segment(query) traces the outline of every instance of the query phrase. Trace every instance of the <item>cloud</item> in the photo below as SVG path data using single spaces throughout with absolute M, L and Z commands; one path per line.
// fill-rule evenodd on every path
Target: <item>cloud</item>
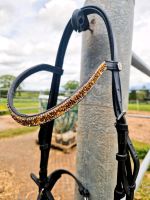
M 72 13 L 77 7 L 77 5 L 75 1 L 73 0 L 66 0 L 61 3 L 60 0 L 50 0 L 45 6 L 45 7 L 40 10 L 38 14 L 41 21 L 43 23 L 51 25 L 51 28 L 58 31 L 62 30 L 64 28 L 64 24 L 66 24 L 68 20 L 72 14 Z
M 140 71 L 133 67 L 131 67 L 131 71 L 130 82 L 130 86 L 135 86 L 141 84 L 145 85 L 143 84 L 150 82 L 150 78 L 144 74 L 143 75 Z
M 149 67 L 150 68 L 150 46 L 149 47 L 150 41 L 150 36 L 149 38 L 150 32 L 150 1 L 148 0 L 143 0 L 141 1 L 136 1 L 135 6 L 134 28 L 133 37 L 133 50 L 143 60 Z M 139 82 L 143 83 L 150 82 L 150 78 L 139 71 L 133 68 L 131 68 L 130 85 L 135 85 L 139 83 Z
M 8 73 L 8 72 L 16 76 L 24 70 L 40 63 L 46 63 L 54 65 L 58 46 L 64 29 L 72 14 L 73 10 L 82 6 L 85 0 L 67 0 L 63 1 L 59 0 L 13 0 L 15 1 L 6 0 L 0 2 L 0 70 L 0 75 Z M 135 16 L 133 44 L 133 49 L 145 62 L 150 63 L 150 59 L 149 55 L 150 49 L 149 43 L 150 27 L 150 4 L 149 0 L 144 0 L 142 1 L 136 1 L 135 8 Z M 75 79 L 79 80 L 81 49 L 81 34 L 74 33 L 70 40 L 65 59 L 64 66 L 64 75 L 61 82 L 62 86 L 67 80 Z M 38 73 L 32 77 L 32 82 L 35 88 L 39 79 L 42 83 L 38 88 L 49 88 L 49 74 L 40 76 Z M 139 80 L 139 76 L 144 83 L 149 80 L 141 73 L 134 69 L 131 69 L 130 84 L 136 84 Z M 31 80 L 27 80 L 26 84 L 31 86 Z
M 19 64 L 23 61 L 17 57 L 13 56 L 10 56 L 5 53 L 1 53 L 0 56 L 0 64 L 3 65 L 8 65 L 9 66 Z

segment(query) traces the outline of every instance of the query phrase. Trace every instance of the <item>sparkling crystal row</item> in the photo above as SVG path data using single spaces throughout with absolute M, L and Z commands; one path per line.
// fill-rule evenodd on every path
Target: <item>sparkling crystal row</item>
M 11 107 L 9 104 L 8 106 L 10 113 L 14 120 L 15 120 L 19 123 L 25 126 L 37 126 L 45 123 L 55 119 L 59 117 L 69 110 L 75 105 L 79 103 L 87 94 L 95 84 L 96 82 L 102 74 L 107 68 L 107 66 L 105 62 L 103 62 L 97 69 L 85 84 L 78 89 L 73 95 L 62 102 L 56 106 L 42 113 L 34 115 L 25 115 L 17 113 L 11 109 Z

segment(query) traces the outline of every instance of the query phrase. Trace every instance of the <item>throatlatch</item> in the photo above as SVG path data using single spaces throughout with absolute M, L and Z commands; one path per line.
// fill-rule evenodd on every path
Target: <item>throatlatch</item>
M 90 189 L 89 192 L 73 174 L 66 170 L 60 169 L 53 172 L 48 176 L 47 171 L 50 147 L 51 147 L 51 141 L 54 122 L 55 119 L 62 115 L 83 99 L 88 93 L 105 70 L 110 70 L 112 73 L 112 95 L 114 112 L 116 117 L 116 122 L 115 126 L 117 131 L 118 139 L 118 153 L 115 155 L 118 162 L 117 185 L 114 191 L 114 200 L 120 200 L 126 196 L 126 200 L 133 200 L 134 196 L 135 183 L 139 169 L 139 160 L 129 137 L 128 132 L 128 126 L 126 122 L 125 115 L 122 109 L 122 96 L 119 72 L 121 69 L 121 63 L 118 62 L 116 43 L 110 22 L 105 12 L 101 9 L 95 6 L 87 6 L 77 10 L 75 10 L 65 29 L 61 39 L 56 59 L 55 66 L 44 64 L 38 65 L 27 70 L 18 76 L 10 88 L 8 95 L 8 107 L 13 118 L 20 124 L 28 126 L 35 126 L 40 125 L 39 140 L 41 155 L 39 178 L 32 174 L 31 177 L 38 186 L 39 190 L 38 200 L 55 200 L 51 192 L 51 191 L 55 184 L 62 175 L 65 174 L 69 175 L 74 178 L 79 188 L 79 191 L 84 200 L 88 200 L 90 195 Z M 101 64 L 98 67 L 91 77 L 70 97 L 56 106 L 61 76 L 63 73 L 63 63 L 66 50 L 73 30 L 79 32 L 91 30 L 89 25 L 88 14 L 98 14 L 103 20 L 106 26 L 110 46 L 111 60 L 109 61 L 105 61 Z M 18 112 L 13 105 L 13 98 L 17 88 L 23 80 L 30 76 L 30 75 L 43 70 L 53 73 L 52 83 L 50 89 L 49 98 L 46 111 L 42 113 L 34 115 L 25 115 Z M 133 168 L 131 165 L 131 158 L 133 162 Z

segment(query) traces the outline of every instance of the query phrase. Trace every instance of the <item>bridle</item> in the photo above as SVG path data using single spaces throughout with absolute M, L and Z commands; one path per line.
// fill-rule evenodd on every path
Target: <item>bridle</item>
M 76 182 L 79 188 L 79 191 L 84 200 L 89 200 L 90 192 L 83 185 L 73 174 L 66 170 L 60 169 L 53 172 L 47 177 L 47 168 L 53 128 L 54 122 L 55 119 L 62 115 L 83 99 L 88 93 L 105 70 L 109 70 L 112 71 L 112 95 L 114 112 L 116 117 L 116 122 L 115 126 L 117 131 L 118 141 L 118 153 L 115 155 L 118 162 L 117 183 L 114 193 L 114 200 L 119 200 L 126 196 L 126 200 L 133 200 L 134 196 L 135 183 L 139 168 L 139 160 L 129 137 L 128 132 L 128 126 L 125 117 L 125 113 L 122 109 L 122 95 L 119 71 L 121 70 L 121 65 L 118 61 L 116 41 L 111 26 L 110 22 L 105 12 L 101 9 L 95 6 L 87 6 L 77 10 L 75 10 L 65 29 L 61 39 L 56 59 L 55 66 L 53 66 L 46 64 L 37 65 L 28 69 L 19 75 L 13 83 L 8 93 L 8 107 L 13 118 L 19 123 L 26 126 L 35 126 L 40 125 L 39 140 L 41 155 L 39 178 L 32 174 L 31 177 L 39 188 L 38 200 L 55 200 L 51 192 L 51 191 L 58 179 L 64 174 L 70 175 Z M 56 106 L 59 89 L 61 76 L 63 73 L 63 63 L 65 54 L 69 40 L 73 31 L 74 30 L 78 32 L 90 30 L 88 16 L 91 14 L 98 14 L 103 20 L 106 26 L 110 46 L 111 60 L 109 61 L 105 61 L 100 65 L 98 67 L 91 77 L 70 97 Z M 46 111 L 42 113 L 33 115 L 26 115 L 18 112 L 13 105 L 13 100 L 15 92 L 20 83 L 30 75 L 43 70 L 53 73 L 52 83 L 51 86 L 48 103 Z M 133 162 L 133 168 L 131 165 L 131 158 Z

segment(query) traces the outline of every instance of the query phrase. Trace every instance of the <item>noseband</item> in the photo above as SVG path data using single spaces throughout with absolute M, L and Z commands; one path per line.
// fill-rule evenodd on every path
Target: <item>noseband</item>
M 39 139 L 41 154 L 40 170 L 38 179 L 33 173 L 31 177 L 37 185 L 39 189 L 39 194 L 37 200 L 55 200 L 51 192 L 51 191 L 55 184 L 64 173 L 74 178 L 79 188 L 79 192 L 83 197 L 84 200 L 89 200 L 90 193 L 74 175 L 68 171 L 63 169 L 56 170 L 47 177 L 47 170 L 50 147 L 51 147 L 51 142 L 54 120 L 62 115 L 69 110 L 75 105 L 79 103 L 88 93 L 92 88 L 105 70 L 110 70 L 112 73 L 112 95 L 114 112 L 116 117 L 116 122 L 115 126 L 117 131 L 118 141 L 118 153 L 115 155 L 118 162 L 117 184 L 114 193 L 114 200 L 120 200 L 124 197 L 128 200 L 133 200 L 134 196 L 135 183 L 139 169 L 139 160 L 129 137 L 128 132 L 128 126 L 126 122 L 125 115 L 122 109 L 122 95 L 119 71 L 121 70 L 121 65 L 118 61 L 116 41 L 112 29 L 110 22 L 105 12 L 101 9 L 95 6 L 87 6 L 77 10 L 75 10 L 65 29 L 61 39 L 56 59 L 55 66 L 53 66 L 46 64 L 41 64 L 30 68 L 18 76 L 12 85 L 8 93 L 8 107 L 13 118 L 19 123 L 26 126 L 36 126 L 40 125 Z M 88 79 L 73 95 L 56 106 L 59 89 L 61 76 L 63 73 L 63 66 L 64 58 L 68 44 L 70 38 L 73 30 L 80 32 L 90 30 L 88 16 L 91 14 L 97 14 L 102 18 L 106 26 L 110 47 L 111 58 L 110 61 L 105 61 L 97 67 L 96 71 Z M 29 115 L 22 114 L 17 111 L 13 105 L 13 99 L 17 88 L 22 82 L 25 79 L 31 75 L 40 71 L 52 72 L 53 74 L 52 82 L 46 111 L 39 114 Z M 131 159 L 133 162 L 133 167 L 131 167 Z

